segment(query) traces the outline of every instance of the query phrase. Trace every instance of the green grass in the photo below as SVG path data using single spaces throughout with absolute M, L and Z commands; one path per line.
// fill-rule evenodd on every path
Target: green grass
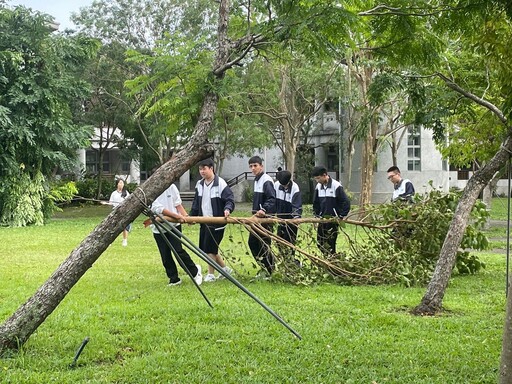
M 495 223 L 491 227 L 485 230 L 485 233 L 489 239 L 491 248 L 497 250 L 507 250 L 507 229 L 508 205 L 508 201 L 506 197 L 496 197 L 492 199 L 490 215 L 491 219 Z
M 505 197 L 494 197 L 496 198 L 492 198 L 491 207 L 491 219 L 498 220 L 507 220 L 508 214 L 508 199 Z
M 234 267 L 241 282 L 281 316 L 304 338 L 300 341 L 249 298 L 226 280 L 201 286 L 215 308 L 209 308 L 191 282 L 185 279 L 182 286 L 169 288 L 150 230 L 142 228 L 142 216 L 134 224 L 127 248 L 121 247 L 120 238 L 110 246 L 18 353 L 0 360 L 0 383 L 373 383 L 493 383 L 497 382 L 505 303 L 504 287 L 505 263 L 502 255 L 487 253 L 479 255 L 488 267 L 476 276 L 453 276 L 444 301 L 446 311 L 437 317 L 413 317 L 407 311 L 418 304 L 425 288 L 405 288 L 400 286 L 356 287 L 325 284 L 308 287 L 295 286 L 269 281 L 249 282 L 255 272 L 240 230 L 233 226 L 228 231 L 234 240 L 225 244 L 226 252 L 241 259 Z M 0 228 L 0 321 L 5 320 L 30 296 L 109 211 L 107 207 L 69 208 L 44 227 Z M 77 348 L 86 336 L 91 337 L 74 370 L 69 368 Z M 185 234 L 196 240 L 196 226 L 185 226 Z

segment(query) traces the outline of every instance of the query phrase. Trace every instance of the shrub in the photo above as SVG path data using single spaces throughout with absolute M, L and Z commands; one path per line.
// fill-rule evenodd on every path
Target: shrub
M 445 193 L 435 190 L 424 196 L 418 196 L 415 204 L 400 202 L 384 204 L 372 208 L 367 217 L 369 226 L 341 223 L 341 231 L 347 243 L 342 252 L 327 257 L 317 253 L 299 257 L 303 267 L 297 269 L 287 256 L 279 247 L 274 247 L 278 266 L 276 276 L 295 283 L 305 284 L 326 279 L 333 279 L 342 284 L 376 284 L 399 283 L 408 286 L 428 283 L 430 279 L 438 258 L 460 196 L 460 192 Z M 477 202 L 471 213 L 471 218 L 456 256 L 456 269 L 460 274 L 476 273 L 485 266 L 476 255 L 470 254 L 470 250 L 483 250 L 488 248 L 489 242 L 481 229 L 490 215 L 482 202 Z M 316 234 L 311 226 L 310 231 L 301 237 L 299 248 L 315 253 L 316 243 Z

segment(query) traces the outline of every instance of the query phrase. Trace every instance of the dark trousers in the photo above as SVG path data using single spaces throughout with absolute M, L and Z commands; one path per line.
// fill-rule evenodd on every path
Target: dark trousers
M 252 254 L 256 261 L 266 269 L 269 274 L 271 274 L 274 268 L 274 258 L 271 251 L 271 237 L 265 236 L 258 234 L 257 236 L 251 233 L 248 240 L 248 244 Z M 263 227 L 269 231 L 273 231 L 273 224 L 262 224 Z
M 277 230 L 277 236 L 281 237 L 284 240 L 290 243 L 295 245 L 296 239 L 297 239 L 298 227 L 292 224 L 279 224 Z M 295 253 L 295 250 L 284 246 L 285 245 L 280 245 L 280 251 L 283 252 L 287 251 L 292 257 Z
M 200 228 L 199 241 L 199 248 L 203 251 L 208 254 L 219 254 L 219 246 L 223 238 L 224 234 L 225 227 L 218 227 L 201 224 Z
M 338 231 L 339 225 L 336 223 L 319 223 L 317 233 L 317 238 L 318 248 L 325 254 L 332 254 L 336 253 L 336 243 L 338 235 Z
M 196 276 L 198 272 L 197 267 L 188 254 L 183 248 L 181 242 L 168 232 L 167 232 L 162 235 L 159 233 L 153 233 L 153 235 L 160 253 L 162 262 L 167 275 L 171 282 L 175 282 L 179 280 L 177 268 L 175 261 L 174 261 L 172 252 L 165 240 L 166 237 L 192 276 Z M 175 227 L 181 232 L 181 224 Z

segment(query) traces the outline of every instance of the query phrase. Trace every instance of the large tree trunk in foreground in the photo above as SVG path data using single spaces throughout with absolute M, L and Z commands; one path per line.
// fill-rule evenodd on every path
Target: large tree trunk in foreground
M 0 326 L 0 355 L 8 351 L 19 349 L 44 320 L 51 314 L 71 289 L 129 223 L 133 221 L 144 210 L 144 205 L 150 205 L 171 183 L 179 178 L 183 173 L 202 159 L 212 155 L 212 147 L 207 144 L 207 134 L 210 129 L 217 107 L 219 97 L 216 92 L 211 91 L 205 95 L 199 119 L 190 142 L 169 161 L 159 168 L 142 186 L 138 188 L 116 209 L 87 236 L 31 298 Z M 255 40 L 250 38 L 230 51 L 227 36 L 227 28 L 229 12 L 229 0 L 221 0 L 219 6 L 218 44 L 213 72 L 217 79 L 221 79 L 226 71 L 242 59 Z M 230 52 L 239 58 L 229 57 Z
M 212 148 L 206 144 L 206 135 L 217 101 L 216 95 L 209 95 L 203 109 L 202 125 L 196 132 L 191 142 L 173 158 L 157 170 L 142 186 L 138 188 L 116 209 L 88 235 L 27 302 L 20 307 L 13 315 L 0 326 L 0 355 L 8 350 L 15 350 L 21 347 L 44 320 L 50 315 L 71 289 L 129 223 L 137 218 L 144 208 L 142 202 L 148 205 L 174 181 L 182 174 L 200 160 L 212 154 Z
M 490 181 L 496 172 L 506 164 L 512 152 L 512 137 L 508 136 L 501 148 L 489 162 L 489 163 L 475 173 L 470 179 L 464 190 L 455 212 L 446 237 L 444 241 L 434 273 L 420 304 L 412 311 L 416 314 L 425 315 L 433 315 L 441 310 L 443 298 L 456 261 L 456 254 L 465 232 L 471 211 L 481 191 Z

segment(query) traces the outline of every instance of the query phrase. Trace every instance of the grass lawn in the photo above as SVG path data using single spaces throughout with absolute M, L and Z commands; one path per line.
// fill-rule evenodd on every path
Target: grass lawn
M 495 197 L 492 199 L 491 206 L 491 218 L 497 220 L 507 220 L 508 214 L 508 201 L 507 197 Z
M 215 308 L 210 309 L 191 282 L 184 277 L 182 286 L 166 287 L 167 280 L 150 230 L 142 227 L 142 216 L 134 224 L 127 247 L 122 247 L 120 238 L 112 244 L 17 354 L 0 359 L 0 383 L 341 383 L 497 383 L 505 305 L 505 260 L 503 255 L 488 253 L 479 254 L 488 267 L 476 276 L 453 276 L 444 301 L 446 311 L 437 317 L 413 317 L 407 311 L 419 303 L 425 288 L 406 288 L 399 286 L 340 286 L 327 284 L 305 287 L 266 281 L 250 282 L 255 272 L 245 244 L 247 236 L 233 225 L 226 234 L 234 239 L 224 243 L 226 253 L 240 259 L 233 267 L 239 280 L 252 292 L 283 317 L 304 338 L 300 341 L 247 296 L 226 280 L 201 285 Z M 0 321 L 5 320 L 37 289 L 80 242 L 109 212 L 108 207 L 68 208 L 44 227 L 0 228 Z M 91 338 L 74 369 L 68 368 L 78 347 L 85 337 Z M 185 226 L 185 234 L 197 240 L 197 227 Z

